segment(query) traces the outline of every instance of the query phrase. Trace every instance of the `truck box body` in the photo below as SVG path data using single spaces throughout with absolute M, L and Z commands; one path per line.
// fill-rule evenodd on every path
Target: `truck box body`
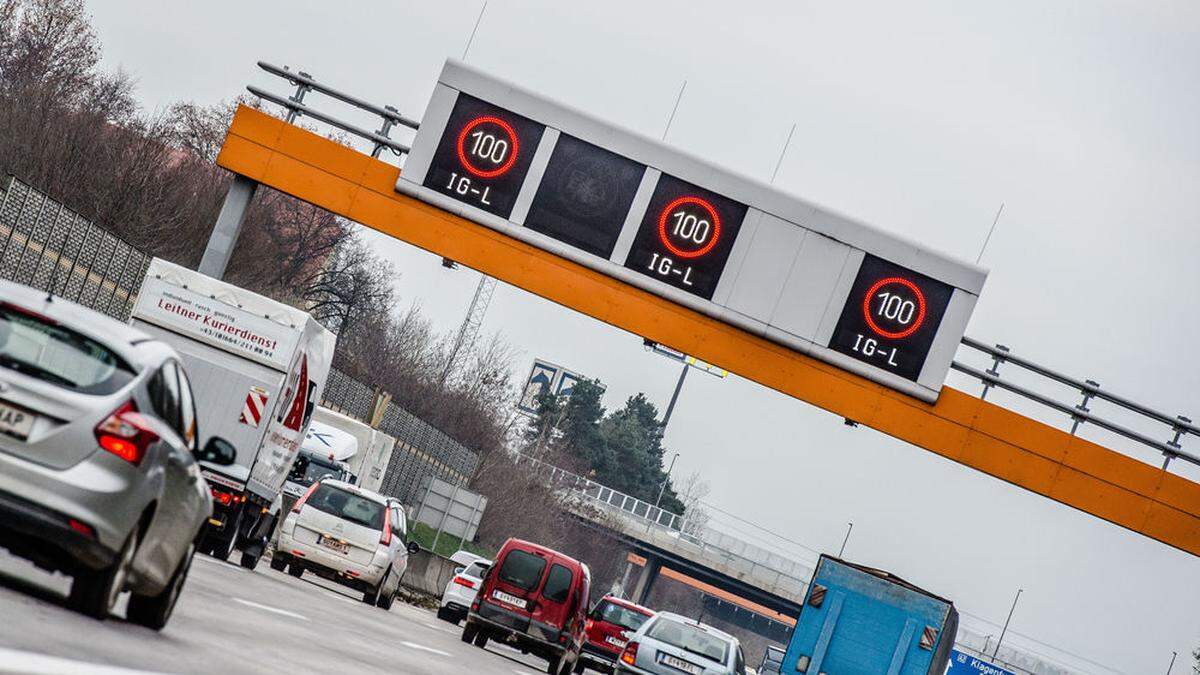
M 336 337 L 305 312 L 163 260 L 153 259 L 129 321 L 133 325 L 173 346 L 180 354 L 193 387 L 201 446 L 216 435 L 230 442 L 237 450 L 236 464 L 226 467 L 203 465 L 202 470 L 209 483 L 244 493 L 249 502 L 263 508 L 274 503 L 293 463 L 328 376 Z
M 815 571 L 783 662 L 782 673 L 825 673 L 841 675 L 938 675 L 945 673 L 958 626 L 958 614 L 951 602 L 931 594 L 888 573 L 822 555 Z
M 378 492 L 394 450 L 395 439 L 388 435 L 360 421 L 319 405 L 313 417 L 314 421 L 337 430 L 355 439 L 354 451 L 335 458 L 346 463 L 355 477 L 354 483 L 365 489 Z M 335 440 L 334 444 L 344 449 L 349 444 Z

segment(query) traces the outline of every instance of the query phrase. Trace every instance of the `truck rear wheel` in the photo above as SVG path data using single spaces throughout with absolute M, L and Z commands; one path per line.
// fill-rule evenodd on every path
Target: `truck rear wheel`
M 252 571 L 256 568 L 260 560 L 260 556 L 250 554 L 243 552 L 240 558 L 240 564 L 242 567 Z

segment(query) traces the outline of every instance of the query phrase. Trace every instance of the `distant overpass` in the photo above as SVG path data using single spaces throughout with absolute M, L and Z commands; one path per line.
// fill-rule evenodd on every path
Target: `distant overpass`
M 531 457 L 517 455 L 518 464 L 529 466 L 563 496 L 567 508 L 585 524 L 605 530 L 605 534 L 622 541 L 644 561 L 629 597 L 635 601 L 644 603 L 663 569 L 673 570 L 699 582 L 748 601 L 744 607 L 773 619 L 788 622 L 798 615 L 813 567 L 791 557 L 764 548 L 746 540 L 703 525 L 689 523 L 686 515 L 681 516 Z

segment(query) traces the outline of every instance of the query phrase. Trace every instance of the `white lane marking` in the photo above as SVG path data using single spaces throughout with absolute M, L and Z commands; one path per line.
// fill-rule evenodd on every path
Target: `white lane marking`
M 412 649 L 420 650 L 448 657 L 452 655 L 447 652 L 443 651 L 408 641 L 401 641 L 401 644 Z
M 432 624 L 423 624 L 428 628 L 453 634 L 457 634 L 461 632 L 461 631 L 450 629 L 449 627 Z
M 65 673 L 84 675 L 150 675 L 151 671 L 134 670 L 120 667 L 100 665 L 81 661 L 55 657 L 29 652 L 0 648 L 0 673 L 19 673 L 23 675 L 58 675 Z
M 265 611 L 306 621 L 309 619 L 303 615 L 297 613 L 235 597 L 230 598 L 240 604 Z

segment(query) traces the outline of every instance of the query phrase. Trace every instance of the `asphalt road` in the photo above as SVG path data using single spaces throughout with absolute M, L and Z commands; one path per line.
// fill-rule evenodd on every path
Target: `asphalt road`
M 262 565 L 254 572 L 198 555 L 172 620 L 160 634 L 123 621 L 124 598 L 108 621 L 98 622 L 62 607 L 70 579 L 45 573 L 0 550 L 0 673 L 69 673 L 119 675 L 142 671 L 173 673 L 382 673 L 427 674 L 466 673 L 521 675 L 546 671 L 544 661 L 492 643 L 484 651 L 460 641 L 458 628 L 436 619 L 434 613 L 397 601 L 389 612 L 360 603 L 361 595 L 308 575 L 298 580 Z

